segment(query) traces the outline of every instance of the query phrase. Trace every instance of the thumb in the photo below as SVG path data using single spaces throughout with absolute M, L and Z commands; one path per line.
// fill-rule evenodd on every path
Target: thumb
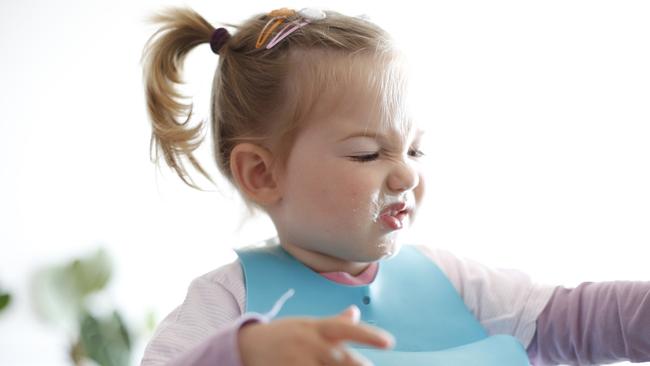
M 351 305 L 339 314 L 338 316 L 348 320 L 352 322 L 353 324 L 357 324 L 359 322 L 360 318 L 360 312 L 359 308 L 355 305 Z

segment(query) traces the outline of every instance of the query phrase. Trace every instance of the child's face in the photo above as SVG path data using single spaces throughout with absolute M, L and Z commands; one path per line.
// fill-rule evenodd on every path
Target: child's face
M 339 103 L 320 102 L 311 117 L 298 134 L 281 177 L 282 199 L 272 214 L 281 241 L 300 248 L 352 262 L 370 262 L 395 254 L 398 249 L 398 234 L 411 224 L 424 192 L 424 185 L 419 158 L 421 133 L 413 123 L 405 133 L 399 132 L 406 126 L 400 121 L 393 127 L 383 128 L 380 120 L 397 116 L 382 116 L 373 103 L 373 93 L 348 92 Z M 406 212 L 399 213 L 391 212 L 390 204 L 405 203 Z

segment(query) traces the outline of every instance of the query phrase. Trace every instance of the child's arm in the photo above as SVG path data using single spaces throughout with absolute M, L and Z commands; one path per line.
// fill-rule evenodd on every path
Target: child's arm
M 323 361 L 327 364 L 356 365 L 366 364 L 364 359 L 359 355 L 339 346 L 341 342 L 350 341 L 382 348 L 391 347 L 394 342 L 392 337 L 379 329 L 359 324 L 359 309 L 351 307 L 339 315 L 323 319 L 301 318 L 286 318 L 269 322 L 263 315 L 244 315 L 234 323 L 219 330 L 197 345 L 186 350 L 168 362 L 164 363 L 165 366 L 239 366 L 296 365 L 319 364 Z
M 208 343 L 215 344 L 214 349 L 210 349 L 212 357 L 220 352 L 223 362 L 218 365 L 231 366 L 240 366 L 239 355 L 236 351 L 237 344 L 233 341 L 236 337 L 238 329 L 244 323 L 251 320 L 241 316 L 241 304 L 244 300 L 245 292 L 240 275 L 239 264 L 235 262 L 194 280 L 189 287 L 184 302 L 163 320 L 157 328 L 155 333 L 146 348 L 142 359 L 141 366 L 160 366 L 169 365 L 171 361 L 177 358 L 181 359 L 183 355 L 200 354 L 206 350 L 200 350 Z
M 619 282 L 583 283 L 574 289 L 558 288 L 554 293 L 550 301 L 537 320 L 536 334 L 528 350 L 529 356 L 535 365 L 560 364 L 597 364 L 628 360 L 634 362 L 650 361 L 650 282 Z
M 360 313 L 357 307 L 351 306 L 340 314 L 326 318 L 290 317 L 272 321 L 266 324 L 256 324 L 242 328 L 238 336 L 242 362 L 246 366 L 327 365 L 363 366 L 371 363 L 360 354 L 344 346 L 342 342 L 353 342 L 379 348 L 390 348 L 394 343 L 393 337 L 384 331 L 377 328 L 360 323 Z
M 211 335 L 199 344 L 184 351 L 174 358 L 169 362 L 164 364 L 166 366 L 189 366 L 208 365 L 231 366 L 242 366 L 243 364 L 240 355 L 238 341 L 237 337 L 239 332 L 245 325 L 257 322 L 265 322 L 266 320 L 257 315 L 245 315 Z
M 507 334 L 516 337 L 524 347 L 528 347 L 535 333 L 537 319 L 550 300 L 557 286 L 553 286 L 537 283 L 524 273 L 516 270 L 491 268 L 473 260 L 456 256 L 445 250 L 423 246 L 416 246 L 420 250 L 439 266 L 454 286 L 469 309 L 487 330 L 490 335 Z
M 382 347 L 387 345 L 383 332 L 360 324 L 345 324 L 332 327 L 332 323 L 350 323 L 344 319 L 321 319 L 307 322 L 298 320 L 280 322 L 272 321 L 265 316 L 250 314 L 241 315 L 246 293 L 240 263 L 236 261 L 217 270 L 195 279 L 189 287 L 185 301 L 164 320 L 147 346 L 140 366 L 188 366 L 209 365 L 230 366 L 257 365 L 258 359 L 248 360 L 247 356 L 265 356 L 262 360 L 262 365 L 271 365 L 268 361 L 270 357 L 280 357 L 297 352 L 288 352 L 296 345 L 304 344 L 305 334 L 322 333 L 324 337 L 329 338 L 328 334 L 334 330 L 340 333 L 333 337 Z M 353 356 L 343 349 L 338 353 L 345 364 L 356 364 Z M 299 334 L 301 339 L 297 342 L 276 343 Z M 343 312 L 343 318 L 350 317 L 350 312 Z M 354 317 L 353 323 L 358 323 L 358 315 Z M 303 351 L 302 355 L 314 356 Z M 245 342 L 244 338 L 254 340 Z M 260 342 L 260 337 L 266 341 Z

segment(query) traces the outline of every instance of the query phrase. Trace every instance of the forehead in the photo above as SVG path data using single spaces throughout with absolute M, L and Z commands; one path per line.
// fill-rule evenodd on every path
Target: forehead
M 406 137 L 415 127 L 409 112 L 407 75 L 404 61 L 400 54 L 395 52 L 385 52 L 381 54 L 338 54 L 330 52 L 316 52 L 310 51 L 295 58 L 300 60 L 293 71 L 294 76 L 301 75 L 293 81 L 294 94 L 296 98 L 296 113 L 302 127 L 307 127 L 311 124 L 322 123 L 328 124 L 324 128 L 332 133 L 365 130 L 369 133 L 396 134 Z

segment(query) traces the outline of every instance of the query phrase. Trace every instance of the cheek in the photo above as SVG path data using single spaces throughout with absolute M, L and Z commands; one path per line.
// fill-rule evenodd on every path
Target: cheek
M 341 218 L 348 217 L 352 214 L 357 214 L 361 212 L 364 206 L 364 202 L 367 201 L 365 190 L 358 182 L 344 182 L 337 180 L 325 184 L 320 190 L 318 200 L 326 211 L 334 217 L 339 217 Z
M 335 222 L 339 226 L 349 226 L 355 219 L 367 217 L 371 209 L 374 195 L 373 186 L 356 175 L 352 177 L 341 174 L 339 176 L 321 179 L 319 184 L 321 184 L 317 200 L 321 205 L 322 212 L 328 215 L 331 221 Z
M 426 190 L 426 182 L 424 177 L 421 173 L 419 176 L 419 182 L 418 186 L 414 189 L 414 192 L 415 198 L 418 203 L 421 202 L 425 194 Z

